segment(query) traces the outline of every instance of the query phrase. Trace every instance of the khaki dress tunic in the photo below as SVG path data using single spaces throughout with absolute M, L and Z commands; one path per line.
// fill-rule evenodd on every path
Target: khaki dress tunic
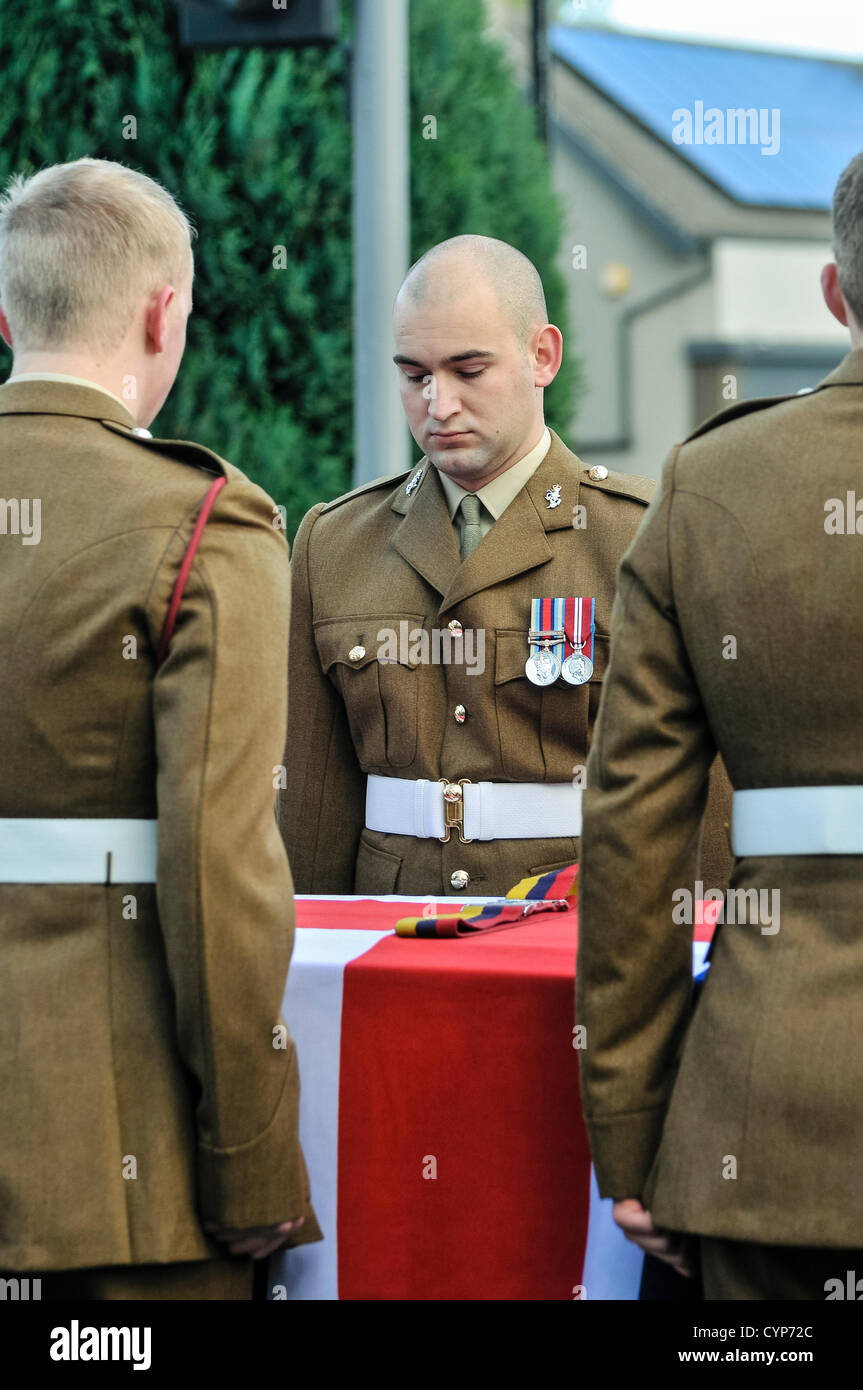
M 41 537 L 30 545 L 7 527 L 0 543 L 0 818 L 158 818 L 156 884 L 106 883 L 0 882 L 0 1269 L 42 1271 L 203 1261 L 225 1254 L 202 1231 L 202 1220 L 240 1228 L 306 1217 L 297 1243 L 320 1239 L 298 1136 L 299 1077 L 291 1035 L 276 1033 L 293 938 L 292 878 L 274 814 L 274 770 L 283 755 L 290 586 L 287 549 L 268 496 L 231 465 L 197 445 L 134 435 L 132 415 L 113 396 L 94 387 L 51 381 L 12 381 L 0 387 L 0 492 L 5 499 L 41 501 Z M 191 571 L 168 658 L 157 672 L 155 655 L 177 573 L 203 500 L 215 477 L 225 477 Z
M 695 844 L 708 768 L 718 748 L 736 790 L 863 784 L 863 526 L 854 509 L 862 495 L 863 350 L 857 348 L 810 394 L 740 404 L 714 418 L 671 454 L 660 492 L 623 563 L 603 703 L 589 759 L 581 869 L 577 1011 L 587 1039 L 580 1055 L 584 1106 L 600 1193 L 611 1198 L 641 1196 L 659 1226 L 731 1240 L 792 1246 L 863 1246 L 863 856 L 850 854 L 742 855 L 734 861 L 731 889 L 753 895 L 721 926 L 703 994 L 691 1014 L 691 927 L 673 916 L 673 894 L 696 879 Z
M 638 529 L 656 485 L 646 479 L 586 467 L 552 431 L 550 448 L 535 471 L 471 554 L 462 562 L 438 471 L 425 460 L 403 476 L 382 478 L 308 512 L 295 539 L 286 778 L 279 815 L 298 892 L 344 894 L 501 895 L 526 876 L 570 864 L 579 856 L 579 839 L 573 836 L 460 842 L 454 832 L 449 842 L 365 828 L 366 776 L 528 783 L 569 783 L 582 780 L 608 662 L 609 630 L 618 562 Z M 582 686 L 533 686 L 525 675 L 532 597 L 595 597 L 594 676 Z M 472 639 L 469 656 L 484 655 L 473 671 L 454 645 L 451 660 L 425 661 L 421 643 L 401 642 L 395 662 L 377 660 L 387 633 L 426 631 L 429 645 L 454 622 Z M 705 845 L 705 870 L 721 888 L 730 863 L 723 820 L 727 820 L 727 785 L 717 768 L 718 792 Z

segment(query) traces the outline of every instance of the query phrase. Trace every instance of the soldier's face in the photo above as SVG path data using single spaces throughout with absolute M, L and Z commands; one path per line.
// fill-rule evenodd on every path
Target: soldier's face
M 413 437 L 434 466 L 472 491 L 512 464 L 531 446 L 541 414 L 541 391 L 536 384 L 529 346 L 519 340 L 492 290 L 481 283 L 471 286 L 469 292 L 440 296 L 430 293 L 418 304 L 401 295 L 395 315 L 396 362 L 399 370 L 401 397 Z

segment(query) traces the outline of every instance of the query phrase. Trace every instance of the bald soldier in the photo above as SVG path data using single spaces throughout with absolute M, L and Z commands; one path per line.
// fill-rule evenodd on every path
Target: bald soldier
M 153 439 L 147 429 L 171 389 L 182 357 L 192 299 L 193 264 L 188 219 L 161 185 L 117 163 L 83 159 L 13 181 L 0 203 L 0 327 L 14 354 L 12 374 L 0 395 L 0 1275 L 39 1275 L 47 1299 L 247 1299 L 252 1297 L 254 1264 L 280 1245 L 320 1240 L 299 1139 L 297 1058 L 279 1012 L 292 944 L 292 879 L 274 815 L 273 771 L 284 749 L 289 559 L 270 498 L 237 469 L 200 445 Z M 172 638 L 166 647 L 166 618 L 186 563 L 188 572 Z M 188 549 L 206 498 L 213 505 L 194 554 Z
M 578 857 L 583 773 L 608 657 L 608 633 L 617 564 L 639 526 L 655 486 L 645 479 L 586 467 L 544 423 L 543 394 L 562 363 L 562 335 L 548 317 L 540 276 L 527 258 L 503 241 L 463 235 L 433 248 L 412 267 L 396 300 L 395 357 L 408 424 L 425 457 L 402 476 L 384 476 L 306 514 L 295 539 L 286 788 L 279 814 L 299 892 L 500 895 L 524 876 L 572 863 Z M 717 819 L 709 874 L 727 874 L 727 852 Z

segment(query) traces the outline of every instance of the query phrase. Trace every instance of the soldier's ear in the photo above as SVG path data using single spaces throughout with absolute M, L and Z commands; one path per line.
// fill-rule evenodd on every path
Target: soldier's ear
M 167 285 L 162 287 L 158 294 L 148 307 L 146 318 L 146 327 L 147 335 L 157 353 L 163 352 L 166 346 L 167 332 L 167 307 L 176 294 L 173 286 Z
M 11 332 L 8 322 L 1 305 L 0 307 L 0 334 L 7 345 L 11 350 L 13 346 Z
M 848 307 L 840 287 L 836 262 L 830 262 L 821 270 L 821 285 L 824 301 L 831 314 L 844 326 L 849 326 L 848 319 Z
M 537 332 L 533 346 L 534 386 L 544 388 L 550 385 L 560 368 L 563 354 L 563 341 L 561 332 L 555 325 L 547 324 Z

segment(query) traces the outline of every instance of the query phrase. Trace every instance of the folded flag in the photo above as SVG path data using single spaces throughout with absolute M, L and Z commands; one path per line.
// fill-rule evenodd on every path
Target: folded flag
M 523 879 L 512 888 L 504 898 L 491 899 L 484 903 L 465 904 L 459 910 L 434 916 L 413 916 L 400 919 L 396 925 L 396 935 L 406 937 L 453 938 L 515 926 L 533 913 L 551 911 L 566 912 L 575 907 L 577 899 L 577 863 L 561 869 Z

